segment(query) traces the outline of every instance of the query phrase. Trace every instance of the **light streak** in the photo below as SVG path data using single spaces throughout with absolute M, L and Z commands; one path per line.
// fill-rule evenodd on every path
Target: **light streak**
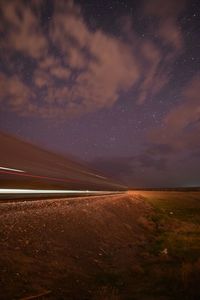
M 38 175 L 34 175 L 26 173 L 16 173 L 12 171 L 3 170 L 2 172 L 0 169 L 0 173 L 14 175 L 26 177 L 38 178 L 42 179 L 46 179 L 54 181 L 70 182 L 75 181 L 79 181 L 75 179 L 63 179 L 51 177 L 44 176 Z
M 45 190 L 27 189 L 6 189 L 2 188 L 4 189 L 0 189 L 0 195 L 5 194 L 106 194 L 115 193 L 119 193 L 119 191 L 98 191 L 80 190 Z
M 4 170 L 17 172 L 24 173 L 25 173 L 25 171 L 17 169 L 4 167 L 0 167 L 0 169 Z
M 24 171 L 18 170 L 22 172 L 20 173 L 21 172 L 17 173 L 13 172 L 15 171 L 10 171 L 3 169 L 5 170 L 1 170 L 1 166 L 0 168 L 0 175 L 1 173 L 5 174 L 16 175 L 24 177 L 30 177 L 35 178 L 46 179 L 54 181 L 71 182 L 84 182 L 83 180 L 79 180 L 74 178 L 73 179 L 69 178 L 64 179 L 51 177 L 46 176 L 36 175 L 29 174 Z M 120 186 L 124 188 L 124 186 L 117 184 L 114 185 L 116 186 Z
M 107 178 L 103 176 L 97 175 L 96 174 L 87 172 L 86 174 L 92 175 L 98 178 L 104 179 L 108 179 Z

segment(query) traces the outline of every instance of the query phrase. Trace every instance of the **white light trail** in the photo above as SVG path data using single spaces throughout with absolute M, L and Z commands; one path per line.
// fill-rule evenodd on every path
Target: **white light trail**
M 94 173 L 86 171 L 80 170 L 81 173 L 91 175 L 99 178 L 106 179 L 108 179 L 106 177 L 98 175 Z
M 108 179 L 106 177 L 94 174 L 94 176 L 99 178 L 106 179 Z
M 80 190 L 44 190 L 26 189 L 0 189 L 0 195 L 5 194 L 105 194 L 116 193 L 120 193 L 117 191 L 98 191 Z
M 0 169 L 8 171 L 20 172 L 25 173 L 25 171 L 17 169 L 4 167 L 0 167 Z

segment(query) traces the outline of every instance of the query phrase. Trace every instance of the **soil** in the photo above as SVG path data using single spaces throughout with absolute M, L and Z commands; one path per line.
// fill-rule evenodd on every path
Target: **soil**
M 0 299 L 4 300 L 15 299 L 124 299 L 158 299 L 155 297 L 151 298 L 150 294 L 148 298 L 139 296 L 142 286 L 138 287 L 138 280 L 143 274 L 144 270 L 142 266 L 145 260 L 151 261 L 151 254 L 146 250 L 154 238 L 155 224 L 151 220 L 150 216 L 154 214 L 152 207 L 140 195 L 126 194 L 68 199 L 61 199 L 34 201 L 28 201 L 17 203 L 0 203 L 0 247 L 1 251 L 0 264 L 1 292 Z

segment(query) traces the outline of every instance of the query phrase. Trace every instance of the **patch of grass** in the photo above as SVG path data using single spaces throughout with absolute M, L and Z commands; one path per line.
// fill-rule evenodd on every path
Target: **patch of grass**
M 200 254 L 200 231 L 196 232 L 194 233 L 196 234 L 190 235 L 186 232 L 186 233 L 179 232 L 181 233 L 176 233 L 170 232 L 167 237 L 166 242 L 166 246 L 169 250 L 170 255 L 178 260 L 183 261 L 193 262 L 199 258 Z M 199 234 L 198 236 L 196 235 Z
M 93 299 L 96 300 L 119 300 L 122 298 L 119 295 L 118 290 L 116 288 L 104 286 L 100 288 L 95 292 L 94 296 L 93 294 Z
M 98 273 L 97 273 L 95 277 L 95 281 L 98 286 L 106 286 L 116 288 L 121 288 L 124 284 L 124 282 L 122 274 L 116 272 L 108 271 L 110 272 L 103 271 Z
M 187 192 L 189 193 L 181 192 L 142 192 L 142 194 L 149 203 L 153 205 L 153 206 L 158 212 L 164 216 L 169 216 L 173 218 L 179 219 L 181 221 L 191 222 L 196 224 L 200 224 L 200 192 Z
M 164 248 L 165 241 L 166 239 L 164 233 L 161 237 L 161 235 L 157 236 L 153 242 L 150 246 L 149 248 L 149 252 L 154 255 L 158 255 L 160 254 L 163 249 L 164 251 L 165 246 Z
M 155 225 L 154 239 L 148 246 L 149 253 L 154 256 L 153 262 L 146 260 L 143 265 L 147 279 L 147 284 L 150 293 L 158 287 L 160 295 L 170 297 L 170 299 L 174 299 L 195 300 L 200 299 L 200 192 L 190 192 L 186 193 L 182 192 L 146 192 L 140 192 L 145 200 L 154 207 L 154 214 L 150 217 Z
M 189 193 L 179 192 L 143 192 L 145 195 L 145 200 L 152 204 L 155 210 L 155 214 L 151 217 L 156 226 L 155 240 L 152 246 L 152 250 L 155 254 L 167 247 L 170 256 L 174 257 L 181 260 L 186 259 L 193 261 L 199 257 L 200 249 L 200 192 Z

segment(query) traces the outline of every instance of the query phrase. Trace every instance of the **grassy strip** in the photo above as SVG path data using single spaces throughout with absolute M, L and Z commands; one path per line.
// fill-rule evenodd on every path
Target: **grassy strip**
M 166 192 L 143 192 L 142 195 L 155 209 L 155 214 L 149 218 L 156 224 L 155 238 L 148 250 L 155 258 L 152 263 L 145 262 L 144 267 L 148 276 L 155 279 L 150 280 L 151 282 L 152 290 L 156 285 L 161 288 L 160 292 L 164 295 L 168 295 L 171 299 L 200 299 L 200 193 Z

